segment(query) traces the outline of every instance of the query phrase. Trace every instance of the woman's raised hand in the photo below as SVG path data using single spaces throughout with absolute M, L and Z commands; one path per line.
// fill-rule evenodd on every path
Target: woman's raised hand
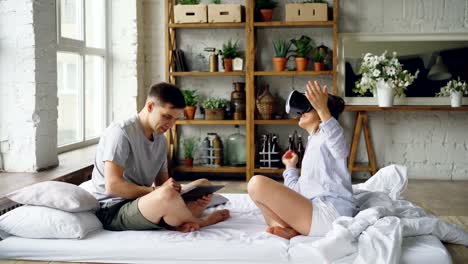
M 298 161 L 298 156 L 294 151 L 290 150 L 288 150 L 282 157 L 282 161 L 283 163 L 286 167 L 286 169 L 291 168 L 296 168 L 296 165 Z
M 324 122 L 331 118 L 331 114 L 330 113 L 327 105 L 328 99 L 328 89 L 326 85 L 322 88 L 317 81 L 311 82 L 309 80 L 306 86 L 307 87 L 306 92 L 306 96 L 309 101 L 313 107 L 317 112 L 319 115 L 322 122 Z

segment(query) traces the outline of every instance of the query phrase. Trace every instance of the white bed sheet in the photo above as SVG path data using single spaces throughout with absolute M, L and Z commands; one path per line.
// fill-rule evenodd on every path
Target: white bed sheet
M 88 262 L 117 263 L 209 263 L 313 263 L 317 258 L 308 248 L 308 244 L 319 238 L 300 236 L 289 241 L 264 232 L 265 226 L 260 212 L 246 194 L 225 194 L 231 201 L 224 206 L 217 207 L 230 209 L 232 215 L 229 220 L 196 232 L 184 234 L 172 231 L 126 231 L 122 232 L 98 231 L 81 240 L 55 239 L 30 239 L 15 237 L 9 237 L 0 242 L 0 258 L 13 259 Z M 402 252 L 401 263 L 451 263 L 451 257 L 441 242 L 435 236 L 405 237 Z M 353 258 L 353 254 L 340 260 L 339 263 L 349 263 Z

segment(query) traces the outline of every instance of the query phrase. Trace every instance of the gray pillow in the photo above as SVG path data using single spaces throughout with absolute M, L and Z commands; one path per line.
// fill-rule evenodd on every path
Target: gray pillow
M 70 213 L 59 210 L 41 206 L 29 206 L 25 205 L 8 212 L 0 217 L 0 231 L 16 236 L 28 238 L 76 238 L 80 239 L 85 237 L 90 232 L 102 229 L 102 225 L 98 218 L 91 212 Z
M 46 181 L 29 186 L 13 192 L 5 196 L 9 199 L 17 203 L 28 205 L 44 206 L 70 212 L 80 212 L 93 210 L 97 210 L 99 207 L 99 203 L 95 197 L 85 190 L 75 185 L 63 182 L 53 181 Z

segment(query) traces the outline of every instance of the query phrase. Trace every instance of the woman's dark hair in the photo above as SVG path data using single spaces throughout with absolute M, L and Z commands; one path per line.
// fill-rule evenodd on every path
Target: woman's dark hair
M 160 82 L 151 86 L 148 92 L 148 98 L 151 98 L 157 101 L 161 106 L 167 103 L 172 105 L 173 108 L 183 109 L 186 105 L 185 102 L 184 97 L 180 89 L 176 86 L 172 84 L 164 82 Z
M 340 97 L 333 95 L 329 94 L 328 96 L 328 100 L 327 105 L 331 114 L 334 118 L 338 120 L 340 114 L 344 111 L 345 105 L 345 104 L 344 100 Z

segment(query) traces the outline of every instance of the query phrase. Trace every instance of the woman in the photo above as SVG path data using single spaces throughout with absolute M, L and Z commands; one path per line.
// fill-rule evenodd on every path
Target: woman
M 339 97 L 329 95 L 325 85 L 322 89 L 316 81 L 312 84 L 309 80 L 305 95 L 313 107 L 311 111 L 302 114 L 298 125 L 309 133 L 308 141 L 302 163 L 302 172 L 300 178 L 296 166 L 299 157 L 293 152 L 289 151 L 283 155 L 282 160 L 286 168 L 283 173 L 284 185 L 264 176 L 255 176 L 248 182 L 248 192 L 251 198 L 261 210 L 268 226 L 266 231 L 287 239 L 300 235 L 322 236 L 331 229 L 332 222 L 339 216 L 355 216 L 356 208 L 352 191 L 351 178 L 346 165 L 346 160 L 349 152 L 342 129 L 337 120 L 344 109 L 344 101 Z

